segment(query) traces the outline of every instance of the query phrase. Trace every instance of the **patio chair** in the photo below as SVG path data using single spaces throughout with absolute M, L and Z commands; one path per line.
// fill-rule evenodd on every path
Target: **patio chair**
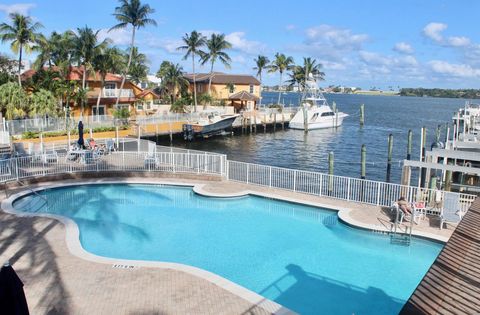
M 102 155 L 100 151 L 97 149 L 93 150 L 87 150 L 84 155 L 84 163 L 87 164 L 91 164 L 95 163 L 99 160 Z
M 115 141 L 112 139 L 107 139 L 106 142 L 106 150 L 107 154 L 108 154 L 112 152 L 117 151 L 115 144 Z
M 144 160 L 144 164 L 145 168 L 158 167 L 159 167 L 160 163 L 156 155 L 156 145 L 154 144 L 148 143 L 148 153 L 145 154 Z
M 413 222 L 417 224 L 418 225 L 419 224 L 419 220 L 422 216 L 422 212 L 418 211 L 412 204 L 411 208 L 412 210 L 412 214 L 406 214 L 400 209 L 400 207 L 397 202 L 394 202 L 391 207 L 392 211 L 396 218 L 398 212 L 399 219 L 399 223 L 402 224 L 404 219 L 407 219 L 412 220 L 412 215 L 413 213 Z
M 42 161 L 47 164 L 50 163 L 57 163 L 58 161 L 58 155 L 56 151 L 54 150 L 47 150 L 42 156 Z
M 460 222 L 463 216 L 463 212 L 461 212 L 460 201 L 460 197 L 458 193 L 445 192 L 444 195 L 443 207 L 441 211 L 440 218 L 440 229 L 443 229 L 443 225 L 447 223 L 453 223 L 455 224 Z

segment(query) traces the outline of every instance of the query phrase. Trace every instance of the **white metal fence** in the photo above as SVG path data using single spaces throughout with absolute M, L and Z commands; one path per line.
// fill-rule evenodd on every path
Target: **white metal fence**
M 44 154 L 0 160 L 0 182 L 4 182 L 13 181 L 26 178 L 60 174 L 76 173 L 83 172 L 126 172 L 131 171 L 203 174 L 225 176 L 226 172 L 226 156 L 222 155 L 218 155 L 191 153 L 163 152 L 152 153 L 146 152 L 129 152 L 123 151 L 97 156 L 87 153 Z
M 233 181 L 309 194 L 311 195 L 322 196 L 343 200 L 382 206 L 390 206 L 403 195 L 407 200 L 417 202 L 421 201 L 433 207 L 433 211 L 440 211 L 442 206 L 440 201 L 444 200 L 444 191 L 435 190 L 375 181 L 331 175 L 321 173 L 290 169 L 248 163 L 233 161 L 228 161 L 228 179 Z M 466 211 L 477 196 L 468 194 L 458 193 L 460 198 L 461 206 L 461 211 Z
M 46 132 L 76 129 L 79 121 L 81 120 L 85 129 L 89 128 L 104 127 L 112 127 L 116 125 L 117 121 L 113 116 L 107 115 L 95 115 L 93 116 L 83 116 L 82 118 L 76 117 L 66 120 L 65 117 L 58 117 L 40 118 L 28 119 L 10 120 L 5 122 L 7 131 L 12 135 L 20 135 L 25 132 Z

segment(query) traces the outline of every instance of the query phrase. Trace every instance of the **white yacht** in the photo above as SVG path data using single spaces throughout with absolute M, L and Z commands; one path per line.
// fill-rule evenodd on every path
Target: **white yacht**
M 310 74 L 306 84 L 306 91 L 301 106 L 289 123 L 289 127 L 293 129 L 305 130 L 305 129 L 309 130 L 338 127 L 342 125 L 344 118 L 348 116 L 348 114 L 341 112 L 336 113 L 331 109 L 322 93 L 321 93 L 315 78 Z

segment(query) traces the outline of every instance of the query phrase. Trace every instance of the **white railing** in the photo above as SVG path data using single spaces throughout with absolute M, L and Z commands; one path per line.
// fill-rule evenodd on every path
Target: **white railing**
M 147 152 L 124 152 L 115 152 L 105 155 L 96 156 L 92 153 L 76 153 L 54 154 L 47 154 L 37 155 L 0 160 L 0 182 L 5 182 L 14 181 L 26 178 L 60 174 L 87 172 L 153 172 L 184 173 L 225 176 L 226 172 L 226 156 L 220 155 L 186 153 L 166 152 L 149 153 Z
M 429 189 L 361 179 L 355 178 L 332 175 L 321 173 L 290 169 L 233 161 L 228 161 L 228 168 L 227 172 L 229 180 L 250 184 L 286 190 L 318 196 L 323 196 L 343 200 L 375 205 L 382 206 L 390 206 L 403 195 L 408 201 L 422 201 L 433 206 L 436 200 L 444 200 L 444 191 L 440 191 Z M 477 196 L 468 194 L 458 193 L 460 196 L 461 210 L 466 212 Z M 432 212 L 441 210 L 441 202 L 437 206 Z
M 6 121 L 7 131 L 12 135 L 20 135 L 26 132 L 46 132 L 66 130 L 72 130 L 76 129 L 79 121 L 81 120 L 84 125 L 84 128 L 107 127 L 112 127 L 116 125 L 116 120 L 113 116 L 105 115 L 100 115 L 98 116 L 87 116 L 65 119 L 65 117 L 43 118 L 12 120 Z
M 135 97 L 135 95 L 132 89 L 125 89 L 119 90 L 121 89 L 103 89 L 102 97 L 107 97 L 105 98 L 114 97 L 118 97 L 119 94 L 120 96 L 121 97 L 127 97 L 131 98 Z

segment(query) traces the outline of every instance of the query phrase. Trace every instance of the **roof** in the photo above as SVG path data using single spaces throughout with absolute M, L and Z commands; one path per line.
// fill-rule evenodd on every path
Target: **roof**
M 229 99 L 232 100 L 251 101 L 258 101 L 259 99 L 258 97 L 248 92 L 244 91 L 239 91 L 241 92 L 238 92 L 229 96 Z
M 212 79 L 212 83 L 215 84 L 228 84 L 228 83 L 248 85 L 261 85 L 260 81 L 251 75 L 235 74 L 227 74 L 219 72 L 213 72 L 212 74 L 208 73 L 197 73 L 195 76 L 195 81 L 197 82 L 208 83 L 211 75 Z M 193 74 L 184 74 L 185 78 L 191 82 L 193 82 Z
M 160 96 L 156 93 L 155 93 L 153 89 L 147 89 L 143 90 L 139 95 L 137 95 L 138 98 L 142 98 L 147 95 L 150 94 L 151 94 L 155 97 L 153 98 L 160 98 Z
M 431 267 L 405 305 L 400 314 L 476 314 L 480 309 L 480 261 L 480 196 L 474 202 Z
M 66 79 L 70 81 L 81 81 L 83 77 L 83 67 L 71 67 Z M 109 82 L 122 82 L 122 76 L 117 74 L 107 73 L 105 80 Z M 99 72 L 97 71 L 95 74 L 89 71 L 89 76 L 86 81 L 100 81 L 101 77 Z M 32 77 L 36 72 L 33 68 L 22 73 L 22 80 L 26 80 Z M 56 72 L 59 72 L 59 68 L 54 65 L 51 69 Z M 48 70 L 49 68 L 45 66 L 44 70 Z

